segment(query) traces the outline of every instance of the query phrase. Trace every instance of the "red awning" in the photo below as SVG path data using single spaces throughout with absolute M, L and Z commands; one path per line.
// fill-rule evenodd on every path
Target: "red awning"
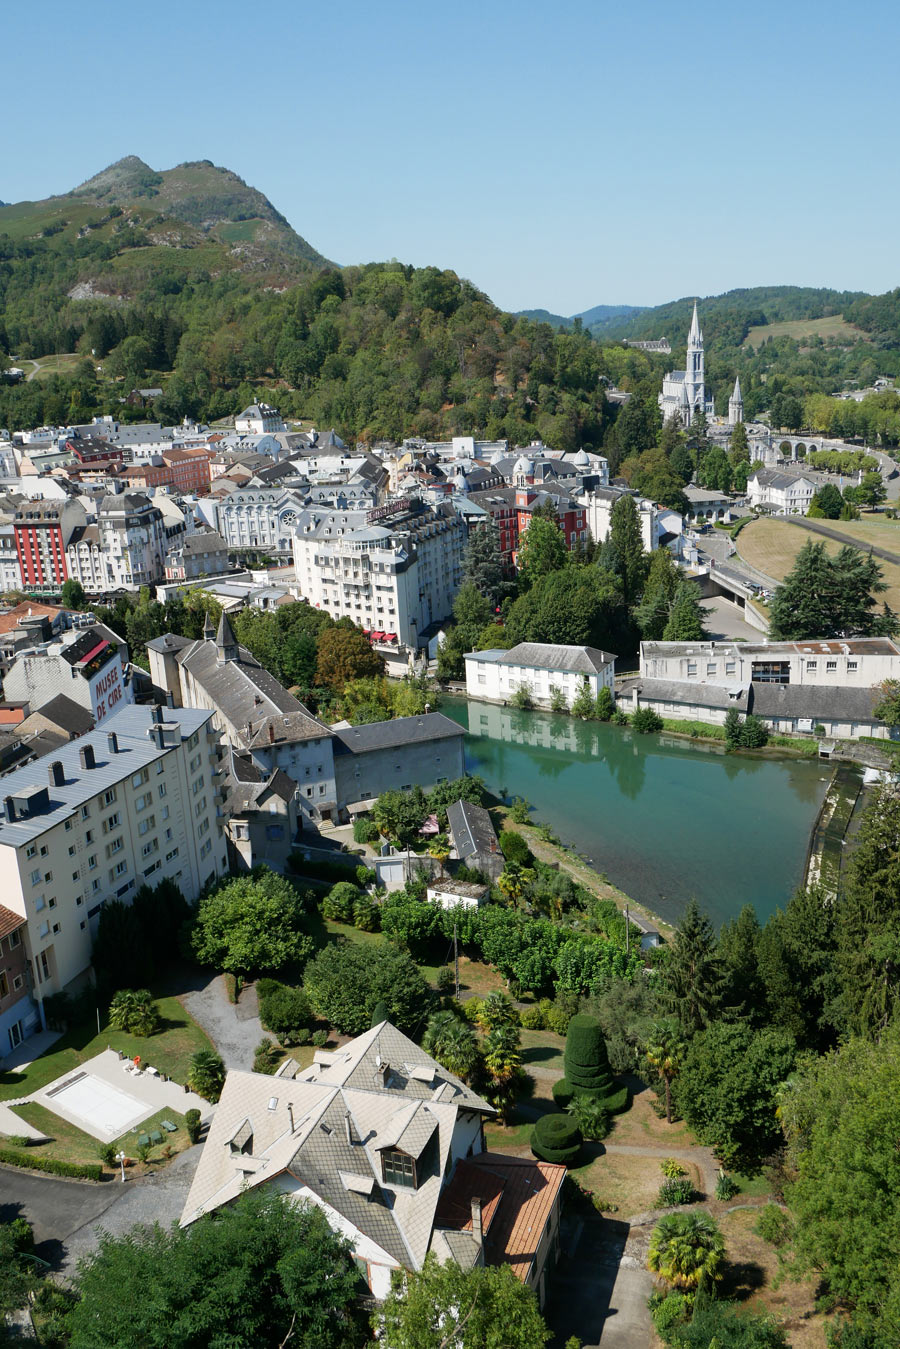
M 378 631 L 373 631 L 371 635 L 377 641 L 384 640 L 385 636 L 384 632 Z
M 86 664 L 107 647 L 109 644 L 105 639 L 102 640 L 88 652 L 85 655 L 82 659 L 82 664 Z

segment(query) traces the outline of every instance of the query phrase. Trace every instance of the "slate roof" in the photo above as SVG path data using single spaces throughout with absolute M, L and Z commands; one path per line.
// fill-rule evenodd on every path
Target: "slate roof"
M 401 748 L 407 745 L 462 736 L 466 733 L 459 724 L 440 713 L 424 714 L 357 726 L 332 728 L 335 739 L 334 754 L 366 752 L 382 749 Z
M 489 659 L 492 663 L 507 664 L 530 668 L 567 671 L 588 674 L 599 674 L 616 659 L 615 655 L 589 646 L 559 645 L 524 642 L 506 650 L 492 650 L 466 654 L 466 659 L 480 660 Z
M 448 827 L 453 845 L 460 859 L 464 860 L 469 857 L 479 853 L 499 853 L 498 841 L 488 809 L 459 799 L 447 807 Z
M 462 1109 L 492 1116 L 493 1109 L 392 1025 L 384 1021 L 334 1053 L 317 1052 L 313 1065 L 290 1079 L 234 1070 L 229 1072 L 182 1215 L 182 1227 L 239 1196 L 244 1188 L 271 1182 L 281 1191 L 305 1196 L 330 1209 L 367 1236 L 399 1264 L 419 1269 L 430 1246 L 435 1215 L 458 1114 Z M 399 1146 L 417 1158 L 417 1188 L 398 1187 L 382 1179 L 381 1151 Z M 250 1146 L 246 1154 L 234 1150 L 231 1141 L 239 1137 Z
M 291 694 L 243 647 L 235 643 L 239 658 L 219 663 L 217 642 L 198 640 L 182 648 L 177 656 L 178 663 L 185 667 L 223 717 L 239 732 L 247 745 L 323 738 L 331 734 L 330 729 L 317 719 Z M 229 623 L 226 643 L 233 641 Z
M 806 718 L 857 722 L 866 721 L 877 722 L 873 709 L 882 697 L 880 689 L 876 688 L 805 684 L 799 685 L 782 685 L 763 683 L 752 683 L 751 711 L 765 718 Z
M 639 695 L 648 700 L 679 703 L 721 710 L 737 709 L 741 714 L 750 711 L 750 684 L 728 686 L 690 681 L 673 681 L 641 677 L 623 680 L 617 687 L 617 700 L 621 701 L 630 697 L 633 690 L 637 688 Z
M 69 739 L 84 734 L 93 729 L 94 721 L 91 712 L 63 694 L 59 694 L 43 705 L 34 715 L 42 718 L 65 731 Z M 30 716 L 22 722 L 19 729 L 25 729 L 30 721 Z

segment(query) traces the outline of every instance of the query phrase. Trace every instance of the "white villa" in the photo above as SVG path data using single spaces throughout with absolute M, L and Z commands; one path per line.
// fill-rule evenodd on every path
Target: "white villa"
M 312 1066 L 301 1071 L 291 1059 L 275 1076 L 232 1070 L 228 1074 L 181 1218 L 182 1228 L 238 1198 L 244 1190 L 266 1184 L 295 1201 L 319 1206 L 332 1227 L 350 1240 L 357 1265 L 374 1297 L 386 1297 L 394 1269 L 420 1270 L 428 1252 L 464 1266 L 505 1264 L 544 1301 L 548 1273 L 559 1254 L 560 1198 L 566 1167 L 486 1152 L 483 1123 L 495 1115 L 494 1108 L 385 1020 L 334 1052 L 316 1051 Z
M 506 704 L 524 686 L 536 705 L 549 707 L 554 689 L 560 689 L 569 706 L 585 684 L 595 698 L 603 685 L 613 690 L 615 655 L 591 647 L 532 643 L 521 643 L 508 650 L 492 649 L 465 654 L 467 697 Z
M 806 514 L 815 492 L 815 487 L 811 480 L 799 474 L 768 469 L 760 469 L 749 478 L 747 484 L 748 504 L 752 507 L 763 507 L 781 514 Z

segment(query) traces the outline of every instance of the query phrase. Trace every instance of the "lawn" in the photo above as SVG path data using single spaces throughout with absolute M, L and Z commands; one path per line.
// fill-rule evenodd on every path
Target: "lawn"
M 760 518 L 745 528 L 738 537 L 737 544 L 739 554 L 746 562 L 779 581 L 790 571 L 801 548 L 809 541 L 823 542 L 828 553 L 834 556 L 841 547 L 840 543 L 797 526 L 784 519 Z M 879 596 L 879 602 L 885 602 L 896 611 L 900 606 L 900 566 L 878 559 L 888 590 Z M 871 522 L 842 522 L 826 521 L 825 525 L 846 531 L 853 527 L 870 530 L 881 528 Z M 847 542 L 871 542 L 872 540 L 855 539 L 848 533 Z
M 53 1157 L 63 1161 L 79 1163 L 96 1163 L 100 1156 L 101 1143 L 38 1103 L 28 1103 L 24 1105 L 12 1107 L 13 1111 L 46 1135 L 49 1141 L 43 1144 L 30 1144 L 27 1150 L 28 1155 Z M 184 1123 L 184 1116 L 170 1109 L 163 1109 L 117 1140 L 112 1145 L 134 1161 L 137 1157 L 138 1137 L 156 1131 L 163 1134 L 163 1142 L 152 1148 L 148 1159 L 151 1164 L 165 1161 L 191 1145 Z M 160 1125 L 164 1118 L 177 1125 L 175 1133 L 167 1133 Z M 167 1157 L 166 1148 L 172 1149 Z
M 815 1282 L 794 1282 L 781 1272 L 775 1249 L 755 1233 L 759 1209 L 737 1207 L 717 1217 L 726 1242 L 727 1265 L 722 1285 L 723 1296 L 737 1297 L 754 1311 L 772 1313 L 783 1326 L 792 1349 L 824 1349 L 827 1318 L 815 1311 Z
M 801 343 L 805 337 L 819 336 L 825 341 L 830 337 L 844 338 L 848 341 L 870 340 L 863 331 L 845 322 L 839 314 L 822 318 L 785 321 L 751 327 L 743 345 L 757 349 L 766 339 L 786 336 Z
M 106 1027 L 97 1035 L 95 1018 L 66 1032 L 49 1051 L 22 1071 L 0 1072 L 0 1100 L 7 1100 L 31 1094 L 54 1080 L 71 1072 L 83 1063 L 109 1047 L 133 1058 L 136 1054 L 181 1085 L 186 1081 L 192 1056 L 197 1050 L 214 1048 L 206 1034 L 174 996 L 155 999 L 162 1018 L 162 1030 L 149 1037 L 138 1037 Z

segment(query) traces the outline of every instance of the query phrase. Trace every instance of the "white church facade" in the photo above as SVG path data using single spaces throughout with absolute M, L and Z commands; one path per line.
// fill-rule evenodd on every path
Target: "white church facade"
M 664 376 L 663 388 L 658 400 L 664 422 L 677 415 L 683 427 L 690 426 L 695 416 L 704 413 L 708 419 L 714 417 L 714 401 L 711 394 L 706 394 L 703 338 L 698 319 L 696 301 L 687 346 L 686 370 L 670 372 Z

